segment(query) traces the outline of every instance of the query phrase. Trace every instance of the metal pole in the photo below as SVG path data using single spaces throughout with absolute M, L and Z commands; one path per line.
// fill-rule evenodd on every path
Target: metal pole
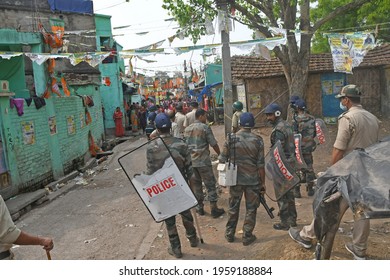
M 222 64 L 223 78 L 224 100 L 224 115 L 225 135 L 231 132 L 233 109 L 232 107 L 233 101 L 232 80 L 231 75 L 231 65 L 230 48 L 229 41 L 230 43 L 229 32 L 226 27 L 221 30 L 222 54 Z M 216 1 L 219 8 L 227 13 L 228 9 L 227 1 Z
M 187 96 L 187 84 L 188 86 L 187 76 L 186 72 L 187 72 L 186 60 L 184 60 L 184 88 L 185 96 Z

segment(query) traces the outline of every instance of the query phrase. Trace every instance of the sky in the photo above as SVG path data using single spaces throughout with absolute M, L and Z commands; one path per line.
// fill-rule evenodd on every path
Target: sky
M 164 21 L 170 18 L 167 11 L 162 8 L 163 0 L 129 0 L 129 3 L 124 0 L 93 0 L 94 8 L 95 13 L 107 15 L 111 15 L 111 23 L 113 30 L 114 39 L 122 46 L 124 50 L 138 48 L 155 43 L 168 38 L 176 33 L 176 28 L 179 25 L 174 21 Z M 194 51 L 179 55 L 162 55 L 162 54 L 144 57 L 143 58 L 157 61 L 153 63 L 148 63 L 139 59 L 132 61 L 136 71 L 152 76 L 155 71 L 165 71 L 169 72 L 178 71 L 184 72 L 184 60 L 187 60 L 187 68 L 190 60 L 194 69 L 199 69 L 201 65 L 205 64 L 201 55 L 201 50 Z M 235 22 L 235 28 L 230 34 L 230 41 L 252 40 L 252 31 L 245 26 Z M 221 39 L 220 33 L 216 31 L 215 35 L 203 36 L 197 45 L 220 43 Z M 180 40 L 176 39 L 172 42 L 171 47 L 182 47 L 194 45 L 190 39 Z M 244 52 L 235 48 L 231 48 L 231 55 L 240 54 Z M 170 48 L 169 43 L 167 39 L 160 48 Z M 214 60 L 213 55 L 207 59 L 206 63 Z M 124 64 L 128 65 L 128 60 L 126 59 Z M 148 34 L 141 35 L 144 31 Z

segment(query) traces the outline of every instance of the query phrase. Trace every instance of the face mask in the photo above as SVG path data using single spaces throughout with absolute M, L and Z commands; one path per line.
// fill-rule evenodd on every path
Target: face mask
M 341 100 L 340 103 L 340 109 L 344 111 L 347 111 L 348 108 L 342 104 Z

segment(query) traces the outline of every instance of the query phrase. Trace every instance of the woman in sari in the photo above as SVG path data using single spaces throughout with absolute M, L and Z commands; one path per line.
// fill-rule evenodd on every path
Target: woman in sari
M 133 110 L 131 112 L 131 118 L 132 128 L 132 132 L 138 132 L 139 123 L 138 114 L 139 108 L 136 106 L 134 106 Z
M 120 107 L 117 107 L 113 115 L 114 123 L 115 121 L 115 126 L 116 130 L 115 131 L 115 135 L 116 137 L 120 137 L 124 136 L 124 130 L 122 122 L 123 117 L 123 113 L 121 112 Z

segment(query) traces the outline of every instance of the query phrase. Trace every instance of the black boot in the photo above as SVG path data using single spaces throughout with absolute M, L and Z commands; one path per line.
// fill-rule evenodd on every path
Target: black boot
M 299 184 L 295 186 L 293 192 L 295 198 L 299 198 L 303 197 L 301 195 L 300 188 L 300 184 Z
M 199 238 L 195 235 L 196 236 L 189 237 L 188 239 L 190 243 L 190 246 L 193 247 L 197 247 L 199 242 Z
M 205 215 L 204 206 L 203 208 L 203 203 L 201 204 L 199 203 L 196 207 L 196 211 L 200 216 L 204 216 Z
M 211 211 L 211 215 L 213 218 L 217 218 L 224 214 L 225 212 L 226 211 L 222 208 L 218 208 L 217 206 L 217 202 L 210 202 Z
M 180 246 L 179 248 L 172 248 L 171 245 L 168 249 L 168 253 L 173 256 L 177 258 L 182 258 L 182 254 Z
M 307 192 L 308 197 L 309 196 L 313 196 L 315 192 L 314 188 L 314 184 L 312 183 L 308 183 L 306 188 Z

